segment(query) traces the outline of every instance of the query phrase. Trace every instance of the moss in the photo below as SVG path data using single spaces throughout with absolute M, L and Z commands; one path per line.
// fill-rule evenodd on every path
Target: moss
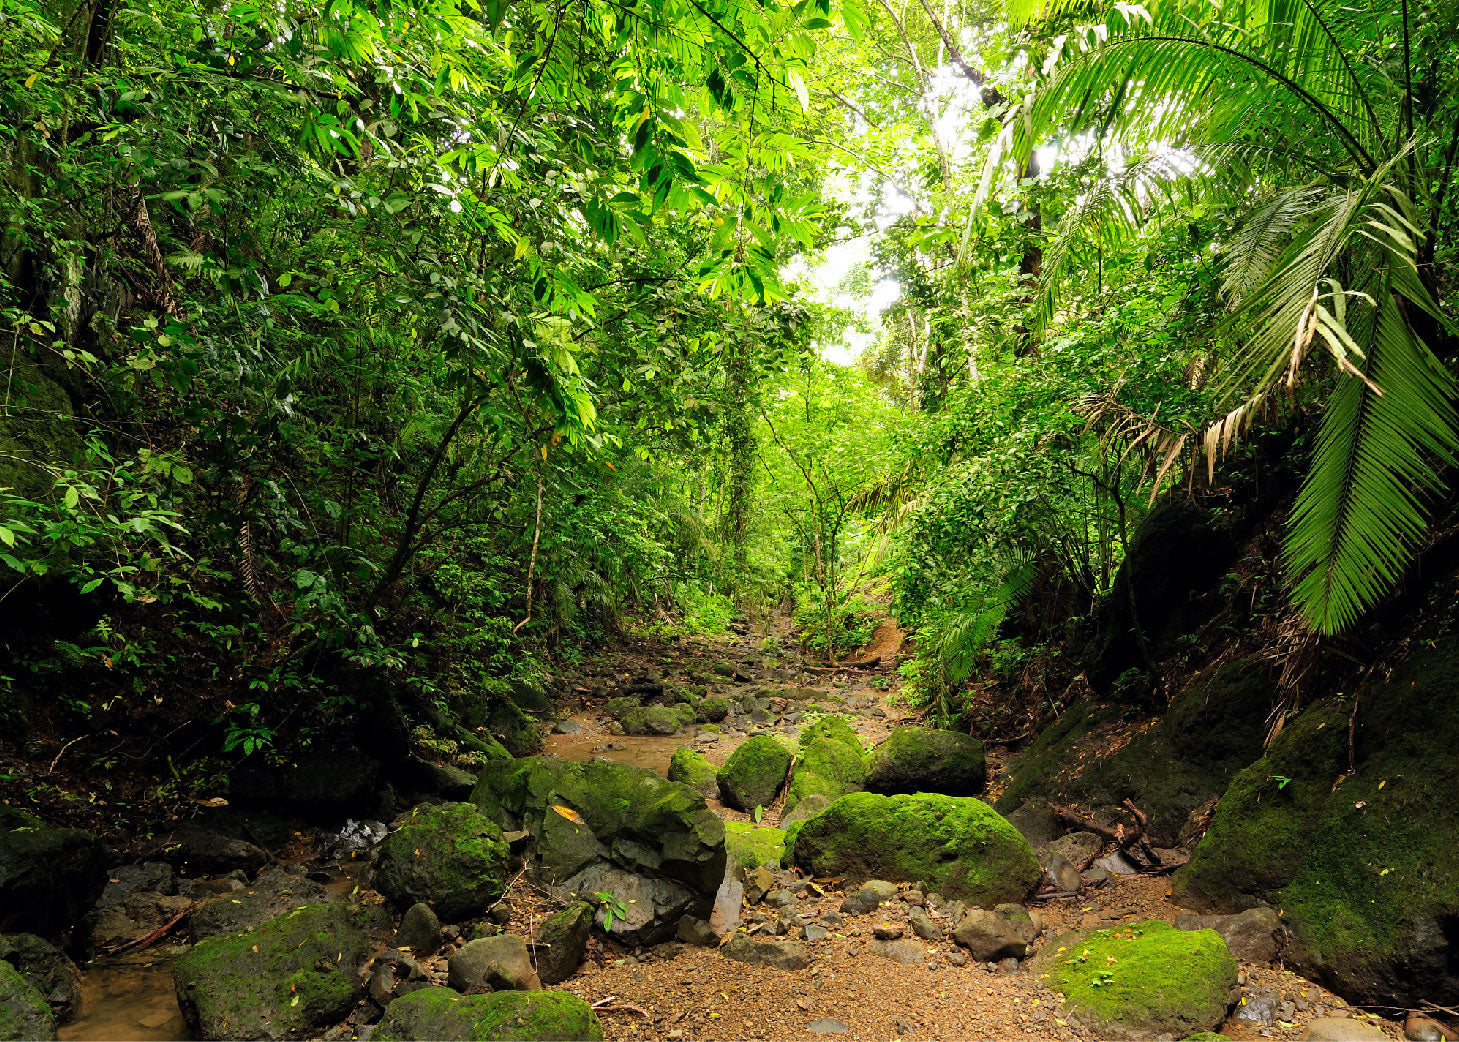
M 1237 980 L 1238 966 L 1221 936 L 1213 930 L 1186 931 L 1157 920 L 1091 933 L 1082 939 L 1072 936 L 1060 937 L 1050 944 L 1054 951 L 1039 960 L 1052 987 L 1063 994 L 1066 1007 L 1104 1038 L 1182 1037 L 1196 1031 L 1208 1031 L 1225 1019 Z
M 1008 765 L 1009 784 L 996 801 L 996 808 L 1004 813 L 1009 813 L 1031 797 L 1051 792 L 1062 766 L 1074 760 L 1073 751 L 1077 743 L 1087 735 L 1120 719 L 1120 710 L 1113 706 L 1079 703 L 1065 711 L 1055 723 L 1041 731 L 1028 747 L 1011 758 Z
M 358 974 L 373 948 L 373 939 L 389 930 L 389 918 L 380 907 L 352 905 L 308 905 L 271 920 L 255 930 L 209 938 L 179 957 L 173 966 L 179 1003 L 190 1025 L 201 1037 L 224 1039 L 304 1036 L 346 1015 L 363 991 Z
M 924 881 L 941 894 L 985 907 L 1024 900 L 1042 875 L 1028 842 L 1011 824 L 980 800 L 929 794 L 884 796 L 868 793 L 853 793 L 836 799 L 828 808 L 805 822 L 794 836 L 793 863 L 813 876 L 845 876 L 851 883 L 876 878 L 894 881 Z
M 44 996 L 33 988 L 10 963 L 0 960 L 0 1040 L 53 1039 L 57 1037 L 53 1014 Z
M 888 794 L 924 791 L 956 796 L 972 796 L 982 792 L 986 785 L 985 753 L 982 743 L 969 735 L 923 727 L 898 727 L 872 754 L 866 784 L 869 790 Z
M 779 866 L 785 853 L 787 834 L 783 829 L 766 826 L 757 826 L 750 823 L 729 821 L 725 825 L 725 841 L 729 858 L 747 869 L 753 869 L 762 865 Z
M 630 709 L 619 718 L 625 733 L 631 735 L 670 735 L 678 731 L 680 727 L 693 721 L 693 710 L 687 705 L 666 706 L 661 704 Z
M 1347 711 L 1336 701 L 1311 708 L 1282 730 L 1266 756 L 1236 775 L 1226 792 L 1208 830 L 1189 863 L 1176 874 L 1172 888 L 1176 900 L 1198 909 L 1232 911 L 1252 906 L 1289 882 L 1305 854 L 1310 830 L 1321 813 L 1347 750 Z
M 729 703 L 727 699 L 718 696 L 702 698 L 696 706 L 696 719 L 702 722 L 717 723 L 725 719 L 729 712 Z
M 418 808 L 382 843 L 374 881 L 377 889 L 403 908 L 422 900 L 448 922 L 482 913 L 504 893 L 508 871 L 509 852 L 500 828 L 473 803 L 460 803 Z
M 752 811 L 758 806 L 767 806 L 774 801 L 791 763 L 791 752 L 780 742 L 768 735 L 758 735 L 748 739 L 733 752 L 717 776 L 722 797 L 728 805 L 744 811 Z
M 609 699 L 606 703 L 604 709 L 615 720 L 621 719 L 625 713 L 641 707 L 641 700 L 636 696 L 619 696 Z
M 448 988 L 425 988 L 393 1001 L 372 1036 L 382 1042 L 409 1042 L 413 1040 L 456 1039 L 465 1042 L 496 1042 L 500 1040 L 542 1040 L 601 1040 L 604 1036 L 598 1017 L 584 1000 L 570 993 L 546 991 L 507 991 L 483 995 L 463 996 Z
M 814 793 L 833 799 L 846 793 L 861 790 L 865 781 L 868 758 L 859 738 L 844 717 L 828 716 L 815 721 L 802 735 L 794 769 L 788 789 L 784 809 L 788 813 L 804 798 Z
M 717 768 L 700 753 L 688 747 L 674 749 L 667 772 L 667 779 L 672 782 L 681 782 L 703 795 L 711 795 L 717 793 Z

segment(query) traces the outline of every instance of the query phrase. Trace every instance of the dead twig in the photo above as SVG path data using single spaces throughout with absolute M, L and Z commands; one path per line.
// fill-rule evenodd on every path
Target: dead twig
M 621 1012 L 630 1013 L 648 1019 L 650 1015 L 644 1010 L 629 1003 L 618 1003 L 615 996 L 611 995 L 593 1003 L 591 1007 L 595 1012 Z
M 123 954 L 143 950 L 164 936 L 195 910 L 196 905 L 192 905 L 175 916 L 161 927 L 144 937 L 127 943 L 115 949 L 113 954 Z

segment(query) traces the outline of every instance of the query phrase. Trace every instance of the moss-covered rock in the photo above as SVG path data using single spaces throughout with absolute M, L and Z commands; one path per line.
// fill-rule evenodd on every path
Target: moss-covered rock
M 721 797 L 727 805 L 750 813 L 758 806 L 769 806 L 775 799 L 784 781 L 792 759 L 792 753 L 780 742 L 770 735 L 757 735 L 746 740 L 730 756 L 718 773 L 718 781 Z
M 357 905 L 305 905 L 254 930 L 206 939 L 178 958 L 173 966 L 179 1007 L 197 1037 L 220 1040 L 282 1039 L 312 1036 L 347 1015 L 364 991 L 359 972 L 370 957 L 377 939 L 388 934 L 391 920 L 382 907 Z
M 865 786 L 870 791 L 889 795 L 903 793 L 928 792 L 956 796 L 976 796 L 986 788 L 985 754 L 982 743 L 970 735 L 943 730 L 914 726 L 895 728 L 885 742 L 873 750 Z
M 688 747 L 680 747 L 672 754 L 667 773 L 667 779 L 672 782 L 679 782 L 687 785 L 706 797 L 717 795 L 718 790 L 717 769 L 704 755 Z
M 509 873 L 509 851 L 499 826 L 472 803 L 460 803 L 418 808 L 382 843 L 374 877 L 374 887 L 403 909 L 422 901 L 448 922 L 482 914 L 503 894 Z
M 701 722 L 708 723 L 719 723 L 727 717 L 730 708 L 728 700 L 719 696 L 705 697 L 696 704 L 696 719 Z
M 540 751 L 543 743 L 541 733 L 528 715 L 509 696 L 503 695 L 491 695 L 484 723 L 487 729 L 512 756 L 526 756 Z
M 1147 719 L 1117 706 L 1088 703 L 1073 707 L 1009 763 L 1010 783 L 995 805 L 1006 815 L 1033 797 L 1088 807 L 1112 821 L 1124 799 L 1129 798 L 1148 815 L 1151 840 L 1158 846 L 1175 847 L 1193 809 L 1215 796 L 1220 796 L 1236 773 L 1261 756 L 1276 684 L 1266 664 L 1242 659 L 1207 672 L 1177 696 L 1162 719 Z
M 0 1042 L 10 1042 L 14 1040 L 57 1039 L 54 1017 L 46 999 L 27 982 L 8 962 L 0 961 Z
M 1416 652 L 1387 679 L 1359 689 L 1355 718 L 1352 699 L 1339 696 L 1314 704 L 1286 726 L 1265 756 L 1233 780 L 1190 864 L 1175 875 L 1176 898 L 1203 910 L 1233 911 L 1265 901 L 1280 911 L 1293 939 L 1286 960 L 1354 1002 L 1402 1006 L 1459 1003 L 1459 800 L 1459 701 L 1453 696 L 1459 642 L 1452 638 Z M 1356 769 L 1350 772 L 1348 726 L 1352 718 Z
M 609 699 L 605 704 L 604 711 L 615 720 L 621 720 L 622 716 L 631 710 L 641 707 L 642 703 L 640 698 L 636 696 L 617 696 Z
M 940 894 L 984 907 L 1024 900 L 1042 875 L 1029 844 L 1017 830 L 989 806 L 973 798 L 925 794 L 886 796 L 869 793 L 854 793 L 838 798 L 825 810 L 804 822 L 794 836 L 792 862 L 812 876 L 844 876 L 850 883 L 873 879 L 925 882 Z
M 1157 920 L 1081 935 L 1066 935 L 1053 940 L 1036 962 L 1036 969 L 1044 973 L 1051 987 L 1063 994 L 1066 1009 L 1104 1039 L 1182 1038 L 1194 1032 L 1209 1031 L 1221 1023 L 1235 998 L 1238 966 L 1222 937 L 1213 930 L 1182 931 Z
M 0 829 L 0 932 L 30 932 L 51 939 L 64 938 L 92 905 L 106 883 L 107 849 L 99 837 L 83 830 L 47 827 L 28 814 L 12 813 L 9 817 L 13 827 Z
M 787 792 L 784 808 L 786 813 L 792 812 L 800 801 L 811 795 L 820 795 L 832 799 L 850 792 L 861 791 L 865 782 L 868 757 L 860 739 L 845 718 L 840 716 L 827 716 L 813 722 L 801 736 L 797 758 Z
M 706 919 L 725 870 L 724 824 L 696 791 L 681 783 L 669 782 L 644 769 L 608 762 L 569 763 L 546 756 L 486 766 L 472 795 L 482 810 L 506 828 L 526 828 L 536 845 L 529 866 L 534 878 L 586 896 L 603 889 L 637 901 L 626 929 L 615 923 L 614 934 L 629 942 L 652 943 L 673 931 L 683 913 Z
M 619 719 L 625 734 L 632 735 L 673 735 L 687 722 L 681 710 L 687 711 L 688 723 L 693 721 L 693 710 L 686 706 L 651 705 L 632 708 L 624 712 Z
M 748 822 L 726 822 L 726 847 L 730 860 L 750 870 L 763 865 L 779 868 L 785 852 L 786 834 L 782 829 L 766 826 L 756 826 Z
M 530 1042 L 563 1042 L 567 1040 L 601 1040 L 604 1036 L 599 1020 L 587 1002 L 570 993 L 541 991 L 531 992 L 511 991 L 465 997 L 448 988 L 425 988 L 391 1002 L 371 1037 L 380 1042 L 427 1042 L 444 1039 L 480 1042 L 523 1040 Z

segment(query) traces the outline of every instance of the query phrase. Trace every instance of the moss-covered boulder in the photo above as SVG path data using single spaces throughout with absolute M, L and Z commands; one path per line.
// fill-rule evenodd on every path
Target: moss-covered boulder
M 57 1038 L 56 1026 L 51 1009 L 46 1000 L 24 977 L 7 962 L 0 960 L 0 1042 L 12 1042 L 16 1040 L 53 1040 Z
M 82 979 L 77 967 L 63 951 L 41 938 L 30 934 L 0 935 L 0 960 L 7 963 L 24 977 L 48 1003 L 58 1023 L 64 1023 L 74 1018 L 80 1011 Z
M 995 805 L 1007 815 L 1032 798 L 1077 804 L 1112 822 L 1118 818 L 1122 801 L 1128 797 L 1148 815 L 1150 837 L 1156 846 L 1175 847 L 1194 808 L 1223 793 L 1235 774 L 1261 756 L 1276 685 L 1267 663 L 1241 659 L 1206 672 L 1176 697 L 1162 718 L 1151 719 L 1119 706 L 1088 703 L 1074 706 L 1009 763 L 1010 782 Z
M 897 727 L 886 740 L 873 751 L 865 783 L 866 790 L 888 795 L 904 793 L 926 792 L 957 796 L 976 796 L 986 788 L 985 752 L 982 743 L 970 735 L 950 731 L 914 726 Z
M 308 1038 L 347 1016 L 364 991 L 360 973 L 379 940 L 390 932 L 390 917 L 382 907 L 361 905 L 306 905 L 252 930 L 204 940 L 178 958 L 173 966 L 178 1003 L 196 1037 L 219 1040 Z
M 861 741 L 845 718 L 840 716 L 826 716 L 812 723 L 801 736 L 799 751 L 787 791 L 784 809 L 789 814 L 806 796 L 819 795 L 832 799 L 850 792 L 861 791 L 864 785 L 867 769 L 867 755 Z
M 667 773 L 668 781 L 684 783 L 707 798 L 718 794 L 718 770 L 704 755 L 688 747 L 680 747 L 672 754 Z
M 792 754 L 781 742 L 768 735 L 757 735 L 746 740 L 730 756 L 718 773 L 718 784 L 722 800 L 728 805 L 742 811 L 751 812 L 758 806 L 770 806 L 778 794 L 791 764 Z
M 379 1042 L 428 1042 L 445 1039 L 467 1042 L 505 1042 L 512 1039 L 527 1042 L 565 1042 L 569 1040 L 601 1040 L 604 1036 L 599 1019 L 585 1000 L 565 992 L 533 992 L 511 991 L 466 997 L 448 988 L 425 988 L 395 1000 L 388 1007 L 371 1037 Z
M 1183 1038 L 1195 1032 L 1210 1031 L 1223 1021 L 1237 994 L 1238 965 L 1221 936 L 1212 930 L 1182 931 L 1157 920 L 1090 933 L 1066 935 L 1053 939 L 1035 963 L 1035 971 L 1043 973 L 1051 987 L 1063 994 L 1066 1011 L 1076 1016 L 1101 1039 Z
M 1398 1006 L 1459 1003 L 1459 800 L 1459 700 L 1454 697 L 1454 678 L 1459 669 L 1459 640 L 1450 638 L 1416 652 L 1387 679 L 1364 686 L 1352 697 L 1336 696 L 1314 704 L 1285 726 L 1263 758 L 1234 778 L 1191 862 L 1173 879 L 1176 899 L 1202 910 L 1236 911 L 1263 901 L 1278 909 L 1292 937 L 1286 960 L 1353 1002 Z M 1350 767 L 1349 720 L 1357 769 Z
M 683 913 L 706 918 L 725 871 L 724 825 L 699 794 L 685 784 L 666 781 L 648 770 L 610 762 L 569 763 L 545 756 L 486 766 L 479 779 L 472 798 L 490 818 L 507 828 L 528 830 L 533 843 L 529 868 L 536 881 L 587 897 L 602 889 L 636 902 L 628 919 L 614 922 L 614 934 L 626 941 L 651 943 L 672 933 Z
M 886 796 L 864 792 L 845 795 L 802 824 L 795 836 L 791 858 L 796 866 L 816 877 L 843 876 L 852 883 L 868 880 L 921 881 L 943 895 L 983 907 L 1024 900 L 1040 880 L 1041 870 L 1025 837 L 993 809 L 977 799 L 929 794 Z
M 785 851 L 786 834 L 782 829 L 731 821 L 726 823 L 726 847 L 731 862 L 752 870 L 762 865 L 779 867 Z
M 718 723 L 724 720 L 728 715 L 730 707 L 727 699 L 719 696 L 710 696 L 700 700 L 695 707 L 697 720 L 706 723 Z
M 0 827 L 0 933 L 33 933 L 49 939 L 64 939 L 99 896 L 106 882 L 107 850 L 99 836 L 77 829 L 48 827 L 24 812 L 8 814 Z
M 688 720 L 692 722 L 693 710 L 686 706 L 651 705 L 628 709 L 619 718 L 624 733 L 630 735 L 657 735 L 664 736 L 676 734 L 685 722 L 685 717 L 681 710 L 687 711 Z
M 422 901 L 448 922 L 483 914 L 503 894 L 509 873 L 509 851 L 499 826 L 472 803 L 460 803 L 418 808 L 382 843 L 374 877 L 375 888 L 403 909 Z

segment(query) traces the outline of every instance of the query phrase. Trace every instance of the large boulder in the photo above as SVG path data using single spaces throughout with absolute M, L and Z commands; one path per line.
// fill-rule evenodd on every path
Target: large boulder
M 377 1042 L 431 1042 L 442 1039 L 482 1042 L 584 1040 L 595 1042 L 604 1038 L 600 1021 L 586 1001 L 567 992 L 511 991 L 465 997 L 448 988 L 425 988 L 392 1001 L 371 1036 Z
M 190 916 L 190 932 L 194 941 L 255 928 L 304 904 L 343 903 L 344 895 L 306 877 L 299 866 L 292 866 L 295 870 L 276 868 L 261 873 L 252 884 L 205 900 Z M 158 897 L 142 892 L 128 898 L 120 908 L 139 927 L 192 904 L 193 899 L 186 897 Z M 115 928 L 114 910 L 108 910 L 98 921 L 98 929 Z
M 1161 718 L 1152 721 L 1132 720 L 1121 706 L 1087 703 L 1075 705 L 1009 762 L 1010 782 L 995 805 L 1010 816 L 1026 801 L 1045 800 L 1088 808 L 1104 823 L 1134 825 L 1120 806 L 1128 798 L 1148 816 L 1150 840 L 1158 847 L 1176 847 L 1193 810 L 1224 792 L 1234 775 L 1261 756 L 1277 682 L 1266 663 L 1242 659 L 1207 671 L 1176 697 Z
M 448 962 L 448 982 L 451 988 L 463 994 L 510 990 L 530 991 L 541 989 L 541 982 L 534 967 L 525 939 L 515 934 L 500 934 L 471 941 L 452 955 Z
M 1063 995 L 1065 1008 L 1101 1039 L 1185 1038 L 1195 1033 L 1212 1030 L 1223 1021 L 1237 994 L 1238 965 L 1220 935 L 1210 930 L 1182 931 L 1158 920 L 1089 933 L 1064 935 L 1051 940 L 1035 963 L 1035 969 L 1044 974 L 1050 986 Z
M 808 797 L 818 795 L 831 799 L 863 789 L 867 770 L 867 755 L 859 737 L 843 716 L 825 716 L 811 724 L 801 736 L 799 750 L 787 791 L 784 808 L 787 813 L 792 812 L 800 802 Z
M 815 877 L 843 876 L 852 882 L 873 879 L 923 882 L 947 897 L 988 908 L 1003 902 L 1020 902 L 1036 887 L 1042 872 L 1026 839 L 1009 823 L 981 800 L 930 794 L 884 796 L 865 792 L 848 794 L 834 801 L 827 809 L 802 824 L 794 839 L 792 857 L 794 864 Z
M 12 966 L 45 999 L 58 1023 L 63 1023 L 74 1018 L 81 1011 L 81 976 L 76 966 L 66 954 L 42 938 L 29 934 L 0 935 L 0 959 Z
M 749 738 L 732 753 L 717 775 L 722 800 L 729 806 L 747 812 L 753 812 L 755 808 L 772 804 L 784 782 L 792 760 L 792 753 L 777 739 L 768 735 L 757 735 Z
M 904 726 L 894 729 L 885 742 L 873 750 L 865 784 L 866 790 L 888 795 L 904 793 L 928 792 L 956 796 L 977 796 L 986 788 L 985 752 L 981 742 L 969 735 L 956 732 L 916 726 Z
M 449 922 L 481 914 L 503 895 L 509 874 L 509 851 L 499 826 L 472 803 L 459 803 L 417 808 L 381 845 L 374 876 L 374 887 L 403 909 L 422 901 Z
M 105 887 L 108 857 L 105 845 L 97 836 L 83 830 L 47 827 L 27 814 L 11 812 L 0 829 L 0 932 L 27 932 L 53 939 L 65 939 Z
M 1459 641 L 1451 637 L 1412 654 L 1389 678 L 1313 704 L 1284 727 L 1265 756 L 1233 779 L 1190 863 L 1176 874 L 1173 885 L 1178 901 L 1202 911 L 1233 912 L 1265 903 L 1278 910 L 1292 937 L 1284 961 L 1354 1002 L 1390 1006 L 1459 1004 L 1459 800 L 1459 701 L 1453 697 L 1453 680 L 1459 661 Z
M 388 935 L 391 919 L 382 907 L 357 905 L 307 905 L 272 920 L 257 929 L 204 940 L 175 960 L 174 973 L 178 1002 L 187 1023 L 198 1037 L 217 1040 L 284 1039 L 312 1036 L 345 1017 L 365 991 L 359 973 L 368 962 L 378 938 Z
M 57 1038 L 56 1026 L 51 1010 L 44 997 L 15 969 L 7 962 L 0 960 L 0 1042 L 22 1042 L 26 1040 L 53 1040 Z
M 615 915 L 610 932 L 629 943 L 652 943 L 670 936 L 685 913 L 707 918 L 725 871 L 724 825 L 701 796 L 686 785 L 666 781 L 648 770 L 610 762 L 569 763 L 546 756 L 489 764 L 482 772 L 472 797 L 486 815 L 507 829 L 525 829 L 532 838 L 528 871 L 536 881 L 554 888 L 562 898 L 609 893 L 627 905 L 627 917 Z M 599 921 L 606 921 L 606 909 L 599 908 Z

